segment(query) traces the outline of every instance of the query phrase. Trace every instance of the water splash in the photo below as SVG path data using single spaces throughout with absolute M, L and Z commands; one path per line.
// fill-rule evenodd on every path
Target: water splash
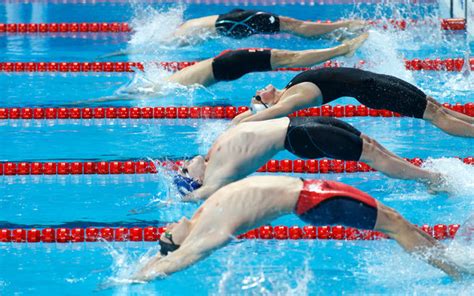
M 466 295 L 470 295 L 469 291 L 474 288 L 474 281 L 468 279 L 458 282 L 453 281 L 448 278 L 445 273 L 433 267 L 419 259 L 406 253 L 392 241 L 379 242 L 368 250 L 365 250 L 357 256 L 359 262 L 358 266 L 354 268 L 354 273 L 358 275 L 361 287 L 358 291 L 366 293 L 376 293 L 396 291 L 401 294 L 416 294 L 427 295 L 431 294 L 440 295 L 451 295 L 455 294 Z M 370 286 L 365 285 L 367 280 L 370 280 Z
M 409 82 L 414 83 L 415 80 L 413 76 L 412 72 L 406 70 L 401 54 L 398 52 L 399 46 L 398 42 L 389 34 L 375 30 L 369 30 L 369 37 L 362 49 L 365 56 L 369 56 L 371 61 L 378 61 L 376 62 L 369 62 L 367 66 L 373 72 L 395 76 Z
M 452 260 L 459 266 L 471 273 L 474 277 L 474 213 L 461 227 L 457 232 L 455 238 L 447 248 L 447 256 Z
M 145 254 L 139 255 L 129 252 L 129 249 L 121 246 L 117 248 L 108 242 L 104 241 L 104 244 L 108 255 L 110 255 L 112 259 L 112 263 L 111 267 L 112 275 L 108 277 L 98 286 L 97 290 L 114 289 L 114 295 L 130 295 L 133 286 L 133 292 L 139 295 L 155 295 L 155 291 L 153 285 L 147 285 L 131 286 L 131 284 L 138 283 L 142 283 L 131 278 L 137 273 L 140 268 L 150 261 L 153 256 L 159 252 L 159 246 L 151 246 Z
M 133 52 L 153 54 L 161 53 L 165 49 L 169 47 L 169 40 L 171 40 L 175 31 L 179 25 L 183 23 L 183 16 L 185 7 L 181 5 L 177 5 L 166 10 L 162 9 L 155 9 L 150 6 L 135 6 L 135 15 L 131 22 L 134 32 L 129 42 L 129 51 Z
M 203 155 L 207 154 L 208 151 L 212 145 L 221 134 L 228 128 L 230 123 L 225 121 L 213 121 L 209 122 L 200 122 L 199 128 L 197 132 L 197 143 L 199 146 L 199 154 Z
M 186 99 L 186 104 L 193 104 L 194 98 L 215 99 L 216 95 L 203 86 L 198 84 L 186 86 L 176 83 L 172 83 L 167 80 L 173 73 L 166 70 L 158 64 L 154 62 L 144 63 L 144 71 L 136 70 L 132 79 L 127 83 L 115 91 L 115 96 L 122 98 L 129 98 L 145 100 L 146 99 L 169 96 Z
M 474 192 L 474 167 L 463 163 L 460 159 L 452 158 L 446 158 L 434 159 L 428 158 L 422 167 L 429 170 L 441 173 L 445 179 L 448 191 L 457 195 L 461 195 L 472 196 L 472 192 Z
M 273 266 L 264 260 L 246 267 L 246 261 L 231 259 L 237 258 L 249 248 L 254 249 L 257 242 L 248 242 L 233 245 L 227 249 L 232 249 L 227 256 L 222 256 L 221 261 L 226 260 L 220 264 L 227 267 L 220 277 L 216 288 L 215 295 L 239 294 L 252 295 L 307 295 L 311 294 L 309 286 L 310 284 L 314 285 L 314 276 L 313 271 L 310 266 L 310 262 L 313 258 L 310 254 L 306 255 L 299 266 L 291 269 L 283 267 L 275 270 Z M 284 251 L 281 256 L 286 256 Z M 273 256 L 271 260 L 276 260 Z M 260 244 L 259 248 L 263 247 Z

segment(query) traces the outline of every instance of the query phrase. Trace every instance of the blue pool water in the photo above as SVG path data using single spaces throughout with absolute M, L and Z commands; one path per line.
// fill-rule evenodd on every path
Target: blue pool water
M 124 294 L 148 295 L 265 294 L 325 295 L 354 294 L 471 294 L 474 288 L 474 281 L 453 282 L 442 273 L 421 261 L 406 254 L 392 241 L 243 241 L 232 243 L 198 264 L 167 279 L 146 284 L 97 291 L 99 285 L 110 277 L 123 277 L 132 272 L 136 260 L 150 249 L 156 250 L 156 243 L 0 244 L 0 295 L 83 295 L 95 292 L 99 295 Z M 91 61 L 105 54 L 128 48 L 141 53 L 116 60 L 150 61 L 195 60 L 211 57 L 228 48 L 263 47 L 294 49 L 322 48 L 337 44 L 328 40 L 305 40 L 297 37 L 277 38 L 257 36 L 242 40 L 219 39 L 180 49 L 162 46 L 159 41 L 172 23 L 185 19 L 224 12 L 230 8 L 222 5 L 196 5 L 180 6 L 169 4 L 140 7 L 128 4 L 49 4 L 45 1 L 33 4 L 0 4 L 0 22 L 133 22 L 138 30 L 133 36 L 125 35 L 30 36 L 16 35 L 0 36 L 0 61 Z M 179 219 L 182 215 L 191 216 L 197 206 L 179 203 L 177 197 L 169 193 L 168 180 L 164 174 L 153 175 L 79 176 L 0 176 L 0 228 L 137 226 L 162 225 Z M 205 153 L 216 136 L 226 128 L 226 121 L 211 120 L 116 120 L 0 121 L 0 161 L 86 161 L 140 159 L 179 159 Z M 346 120 L 402 157 L 434 158 L 432 169 L 448 172 L 452 194 L 429 195 L 423 186 L 410 181 L 394 180 L 377 173 L 339 174 L 302 176 L 337 180 L 358 187 L 399 211 L 408 219 L 417 224 L 462 223 L 473 213 L 474 170 L 453 157 L 473 156 L 473 140 L 448 136 L 421 120 L 393 118 L 352 118 Z M 472 102 L 474 97 L 474 79 L 472 73 L 413 73 L 403 70 L 402 58 L 462 57 L 474 49 L 474 43 L 464 34 L 447 34 L 432 26 L 421 26 L 405 31 L 372 31 L 370 39 L 352 59 L 341 59 L 350 64 L 362 59 L 370 62 L 366 69 L 394 75 L 415 83 L 442 102 Z M 1 107 L 63 106 L 67 104 L 92 105 L 87 100 L 109 96 L 134 77 L 130 74 L 14 74 L 0 73 Z M 251 74 L 233 83 L 221 83 L 206 89 L 171 91 L 165 95 L 131 101 L 110 102 L 104 105 L 134 106 L 246 105 L 256 89 L 271 83 L 282 88 L 295 73 L 280 72 Z M 352 16 L 377 17 L 437 18 L 437 5 L 386 5 L 336 5 L 255 7 L 302 19 L 335 19 Z M 275 220 L 274 225 L 304 225 L 292 215 Z M 295 158 L 288 153 L 279 153 L 275 159 Z M 146 77 L 152 79 L 162 74 L 151 71 Z M 337 104 L 356 103 L 349 99 L 342 99 Z

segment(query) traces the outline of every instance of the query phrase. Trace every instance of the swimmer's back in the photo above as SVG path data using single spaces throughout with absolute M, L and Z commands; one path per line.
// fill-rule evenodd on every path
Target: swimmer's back
M 293 86 L 305 82 L 310 82 L 318 86 L 322 93 L 324 104 L 331 100 L 346 96 L 353 96 L 362 85 L 373 79 L 377 74 L 367 71 L 351 68 L 339 67 L 341 68 L 325 68 L 305 71 L 299 74 L 292 79 L 285 88 L 288 89 Z

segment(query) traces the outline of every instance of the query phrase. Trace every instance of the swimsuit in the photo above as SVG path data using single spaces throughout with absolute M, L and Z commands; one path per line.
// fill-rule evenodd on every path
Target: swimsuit
M 280 20 L 278 16 L 270 13 L 252 10 L 235 9 L 225 14 L 219 15 L 215 25 L 217 32 L 221 35 L 236 38 L 243 38 L 255 34 L 263 33 L 268 34 L 280 32 Z
M 356 129 L 352 126 L 340 120 L 329 117 L 291 117 L 290 120 L 284 144 L 285 149 L 299 157 L 309 159 L 326 157 L 344 160 L 358 161 L 362 153 L 363 141 L 360 136 L 361 132 Z
M 340 224 L 350 227 L 362 229 L 374 229 L 377 218 L 377 201 L 366 193 L 348 185 L 339 182 L 318 180 L 303 180 L 303 187 L 301 191 L 295 207 L 295 213 L 304 221 L 313 225 L 335 225 Z
M 314 84 L 321 90 L 323 98 L 323 105 L 341 97 L 353 97 L 363 104 L 370 108 L 377 109 L 384 109 L 399 113 L 405 116 L 418 118 L 422 118 L 427 105 L 426 94 L 416 87 L 402 80 L 392 76 L 375 73 L 358 69 L 340 67 L 342 68 L 325 68 L 321 69 L 304 71 L 293 78 L 286 87 L 287 89 L 297 84 L 305 82 L 310 82 Z
M 227 50 L 223 52 L 213 60 L 212 65 L 213 74 L 216 81 L 229 81 L 237 79 L 248 73 L 255 72 L 272 71 L 271 62 L 271 49 L 262 49 L 248 48 L 250 49 Z

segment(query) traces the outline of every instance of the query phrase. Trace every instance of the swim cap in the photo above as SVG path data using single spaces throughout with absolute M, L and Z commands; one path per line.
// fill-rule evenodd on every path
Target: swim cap
M 266 107 L 265 106 L 261 104 L 251 103 L 250 107 L 249 108 L 253 115 L 254 114 L 255 114 L 268 108 Z
M 173 182 L 176 186 L 179 193 L 184 196 L 201 187 L 203 185 L 194 179 L 177 174 L 174 178 Z
M 266 104 L 264 103 L 259 95 L 257 95 L 253 97 L 251 101 L 250 106 L 249 108 L 253 115 L 254 114 L 255 114 L 266 109 L 267 109 L 273 105 L 271 104 Z M 261 103 L 259 104 L 257 104 L 253 102 L 254 99 L 259 102 Z

